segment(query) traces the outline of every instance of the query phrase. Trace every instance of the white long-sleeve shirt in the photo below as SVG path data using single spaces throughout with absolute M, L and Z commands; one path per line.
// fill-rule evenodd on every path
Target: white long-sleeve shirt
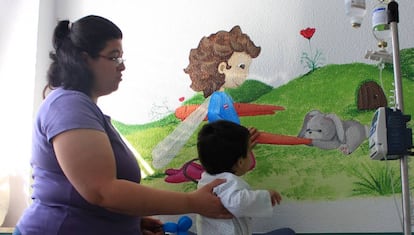
M 198 215 L 196 219 L 197 233 L 199 235 L 252 235 L 251 226 L 252 217 L 272 217 L 273 209 L 269 192 L 266 190 L 252 190 L 247 182 L 235 175 L 230 173 L 224 173 L 213 175 L 204 172 L 198 183 L 198 187 L 201 187 L 217 178 L 226 179 L 226 182 L 215 187 L 214 191 L 221 200 L 222 204 L 235 216 L 231 219 L 214 219 Z

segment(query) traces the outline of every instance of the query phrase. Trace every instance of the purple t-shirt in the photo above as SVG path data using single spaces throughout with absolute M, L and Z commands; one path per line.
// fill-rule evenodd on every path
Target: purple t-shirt
M 140 218 L 116 213 L 107 210 L 89 203 L 78 193 L 65 176 L 57 161 L 51 141 L 58 134 L 68 130 L 80 128 L 87 129 L 93 129 L 105 132 L 109 137 L 116 161 L 117 178 L 139 183 L 141 178 L 140 169 L 134 155 L 125 144 L 112 125 L 109 117 L 103 114 L 96 104 L 86 95 L 77 91 L 65 90 L 60 88 L 51 92 L 44 101 L 40 108 L 36 118 L 33 133 L 32 157 L 31 161 L 33 178 L 33 191 L 32 196 L 33 202 L 26 210 L 17 225 L 22 234 L 39 235 L 67 235 L 98 234 L 102 235 L 109 234 L 140 234 Z M 89 146 L 94 149 L 100 146 Z

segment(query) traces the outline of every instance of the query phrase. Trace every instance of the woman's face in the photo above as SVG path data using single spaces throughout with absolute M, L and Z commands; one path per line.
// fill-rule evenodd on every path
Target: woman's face
M 223 86 L 221 87 L 226 88 L 234 88 L 238 87 L 244 83 L 244 82 L 247 78 L 249 72 L 249 68 L 252 61 L 252 60 L 251 56 L 244 52 L 234 52 L 228 61 L 228 65 L 231 66 L 229 70 L 226 67 L 226 63 L 222 62 L 218 67 L 219 73 L 225 74 L 225 82 Z
M 122 46 L 122 39 L 114 39 L 107 42 L 106 46 L 99 54 L 98 58 L 94 59 L 88 56 L 88 64 L 94 76 L 94 83 L 91 94 L 93 99 L 96 99 L 101 96 L 109 94 L 118 89 L 119 84 L 122 80 L 122 71 L 126 70 L 122 58 L 123 53 Z

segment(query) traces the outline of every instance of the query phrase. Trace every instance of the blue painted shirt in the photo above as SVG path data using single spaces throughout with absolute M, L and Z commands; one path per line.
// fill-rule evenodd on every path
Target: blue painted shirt
M 240 120 L 238 115 L 234 107 L 234 103 L 231 97 L 226 93 L 222 91 L 214 91 L 210 97 L 210 102 L 208 108 L 208 121 L 211 122 L 219 120 L 226 120 L 231 121 L 235 123 L 240 124 Z

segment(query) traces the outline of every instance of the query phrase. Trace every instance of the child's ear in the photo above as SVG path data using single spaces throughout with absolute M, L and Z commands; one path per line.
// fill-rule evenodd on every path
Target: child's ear
M 243 163 L 243 158 L 242 157 L 238 159 L 237 162 L 237 166 L 240 167 Z
M 242 168 L 244 164 L 244 160 L 245 161 L 247 157 L 240 157 L 237 162 L 237 168 Z
M 235 173 L 239 172 L 239 170 L 243 164 L 243 158 L 239 158 L 235 164 L 234 164 L 232 168 L 233 172 L 233 173 L 237 174 Z

